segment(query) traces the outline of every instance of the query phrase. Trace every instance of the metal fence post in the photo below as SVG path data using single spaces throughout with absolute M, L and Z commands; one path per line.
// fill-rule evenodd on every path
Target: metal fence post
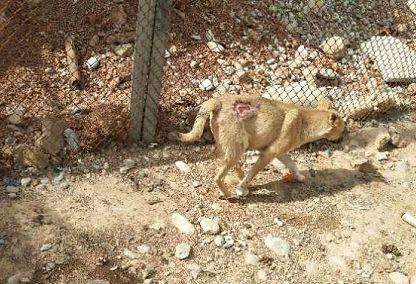
M 142 141 L 146 143 L 154 141 L 156 132 L 158 109 L 158 103 L 163 73 L 163 67 L 165 63 L 165 52 L 167 44 L 167 36 L 169 29 L 169 19 L 170 1 L 156 0 L 140 0 L 139 4 L 136 31 L 136 36 L 134 56 L 132 92 L 130 102 L 130 109 L 132 121 L 131 137 L 136 141 Z

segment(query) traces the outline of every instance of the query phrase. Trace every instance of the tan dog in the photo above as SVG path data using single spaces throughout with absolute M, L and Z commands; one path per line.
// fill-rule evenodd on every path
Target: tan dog
M 224 179 L 229 170 L 234 168 L 240 180 L 236 192 L 237 196 L 246 196 L 249 192 L 247 188 L 254 176 L 275 158 L 279 159 L 291 172 L 298 181 L 302 181 L 306 178 L 300 173 L 295 163 L 286 153 L 306 143 L 325 138 L 332 141 L 340 139 L 344 131 L 344 123 L 341 117 L 330 108 L 329 102 L 321 101 L 316 109 L 304 108 L 289 104 L 258 97 L 248 96 L 225 95 L 220 98 L 214 98 L 204 102 L 201 106 L 191 132 L 185 134 L 173 132 L 169 134 L 169 138 L 185 142 L 193 142 L 198 140 L 202 135 L 206 121 L 210 116 L 210 126 L 218 148 L 223 155 L 222 164 L 215 178 L 216 182 L 225 198 L 230 198 L 231 194 L 225 186 Z M 259 150 L 262 154 L 245 176 L 241 166 L 240 159 L 246 150 Z

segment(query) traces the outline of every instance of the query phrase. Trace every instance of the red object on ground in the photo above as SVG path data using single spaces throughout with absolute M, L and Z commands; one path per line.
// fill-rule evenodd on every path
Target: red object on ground
M 282 177 L 282 181 L 286 183 L 292 183 L 295 179 L 293 174 L 292 173 L 288 173 L 290 174 L 287 174 Z

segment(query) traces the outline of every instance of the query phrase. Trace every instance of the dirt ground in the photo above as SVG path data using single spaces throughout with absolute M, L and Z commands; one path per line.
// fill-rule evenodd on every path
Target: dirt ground
M 65 173 L 64 181 L 43 185 L 46 174 L 32 175 L 32 185 L 21 189 L 16 198 L 10 198 L 3 189 L 0 196 L 0 279 L 2 283 L 14 275 L 26 276 L 34 283 L 84 283 L 96 279 L 106 280 L 112 283 L 390 283 L 389 273 L 397 271 L 409 276 L 416 276 L 416 247 L 415 243 L 416 229 L 403 221 L 400 215 L 405 212 L 416 214 L 415 198 L 416 160 L 416 123 L 402 119 L 382 125 L 395 128 L 408 143 L 404 148 L 388 148 L 388 159 L 374 162 L 379 172 L 374 174 L 363 173 L 351 168 L 350 161 L 363 156 L 361 149 L 347 151 L 343 144 L 318 143 L 293 154 L 308 179 L 304 184 L 296 183 L 288 184 L 281 181 L 284 171 L 276 162 L 268 166 L 253 182 L 251 195 L 235 203 L 219 200 L 219 191 L 212 180 L 217 167 L 210 145 L 167 145 L 150 149 L 105 149 L 98 155 L 86 156 L 75 165 L 62 169 Z M 221 234 L 232 239 L 233 243 L 230 248 L 218 247 L 214 241 L 215 236 L 202 233 L 198 220 L 202 217 L 216 217 L 220 219 Z M 279 256 L 265 246 L 264 239 L 270 235 L 284 239 L 290 246 L 289 256 Z M 172 225 L 171 214 L 175 212 L 182 214 L 195 226 L 194 235 L 183 234 Z M 191 255 L 182 261 L 175 257 L 175 246 L 183 241 L 191 245 Z M 138 164 L 125 175 L 118 173 L 125 158 L 133 159 Z M 191 167 L 189 172 L 182 172 L 174 165 L 177 160 L 183 160 Z M 246 168 L 254 160 L 255 156 L 246 156 Z M 139 250 L 141 245 L 148 245 L 149 251 Z M 407 161 L 407 167 L 400 166 L 401 161 Z M 247 260 L 255 255 L 253 263 Z

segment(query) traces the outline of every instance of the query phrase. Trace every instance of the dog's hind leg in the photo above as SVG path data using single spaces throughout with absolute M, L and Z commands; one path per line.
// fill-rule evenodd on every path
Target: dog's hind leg
M 247 196 L 249 193 L 248 186 L 251 181 L 257 173 L 261 171 L 264 167 L 268 165 L 273 158 L 275 158 L 275 156 L 274 152 L 269 149 L 264 151 L 263 151 L 260 156 L 256 162 L 249 170 L 247 174 L 243 179 L 238 186 L 236 190 L 236 194 L 239 196 Z
M 305 176 L 301 174 L 295 162 L 286 154 L 285 155 L 281 155 L 276 158 L 281 161 L 290 171 L 294 176 L 296 180 L 302 182 L 306 180 Z
M 234 165 L 232 160 L 227 157 L 225 157 L 216 176 L 215 177 L 215 181 L 220 190 L 225 198 L 230 198 L 231 196 L 231 194 L 228 190 L 224 181 L 225 176 L 226 176 L 229 171 Z
M 241 162 L 238 162 L 235 166 L 234 168 L 238 178 L 239 178 L 240 181 L 242 181 L 245 175 L 243 169 L 242 171 L 242 166 Z

